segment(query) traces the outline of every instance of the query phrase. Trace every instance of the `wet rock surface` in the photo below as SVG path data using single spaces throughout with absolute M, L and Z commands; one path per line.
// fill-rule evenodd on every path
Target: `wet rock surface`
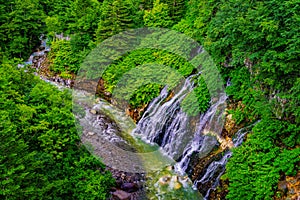
M 213 151 L 210 152 L 207 156 L 200 158 L 196 154 L 192 155 L 190 164 L 188 169 L 188 173 L 195 185 L 194 185 L 206 199 L 225 199 L 225 197 L 228 192 L 228 180 L 222 180 L 221 177 L 224 173 L 226 164 L 228 160 L 232 154 L 230 149 L 241 145 L 246 135 L 252 128 L 253 124 L 243 128 L 241 128 L 241 125 L 237 126 L 231 116 L 226 111 L 226 118 L 225 125 L 222 131 L 222 137 L 225 137 L 224 143 L 215 146 Z M 237 132 L 233 133 L 234 129 Z M 235 128 L 238 127 L 238 129 Z
M 102 112 L 98 110 L 92 108 L 86 107 L 85 122 L 81 124 L 81 125 L 85 127 L 83 133 L 84 133 L 82 136 L 82 140 L 89 142 L 95 141 L 98 142 L 105 141 L 110 143 L 123 150 L 131 152 L 136 152 L 136 151 L 127 141 L 122 138 L 122 131 L 120 127 L 108 116 Z
M 219 186 L 214 190 L 213 189 L 209 195 L 208 199 L 215 200 L 221 200 L 225 199 L 225 198 L 229 191 L 228 192 L 228 187 L 229 183 L 228 179 L 224 180 L 221 179 L 219 182 Z
M 145 189 L 144 191 L 145 186 L 146 176 L 144 173 L 132 173 L 120 171 L 119 170 L 108 167 L 107 166 L 107 170 L 111 171 L 112 174 L 116 181 L 116 187 L 112 188 L 110 193 L 112 194 L 110 200 L 140 200 L 147 199 Z
M 222 153 L 212 152 L 211 154 L 197 161 L 195 159 L 193 163 L 192 161 L 193 166 L 191 166 L 191 168 L 192 174 L 190 175 L 193 182 L 202 177 L 203 177 L 206 172 L 206 170 L 211 163 L 215 161 L 220 160 L 222 157 Z M 212 186 L 215 181 L 213 177 L 210 181 L 202 183 L 203 182 L 200 182 L 196 185 L 201 194 L 205 195 L 207 192 Z M 222 169 L 220 167 L 220 173 Z M 218 174 L 219 173 L 216 173 L 216 177 Z

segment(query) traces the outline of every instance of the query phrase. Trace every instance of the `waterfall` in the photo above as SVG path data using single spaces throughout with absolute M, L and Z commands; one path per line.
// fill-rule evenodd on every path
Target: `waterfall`
M 211 102 L 211 106 L 206 113 L 201 115 L 196 124 L 193 123 L 193 118 L 188 116 L 180 107 L 180 103 L 184 98 L 193 88 L 191 81 L 192 76 L 187 78 L 179 91 L 168 102 L 163 102 L 168 95 L 167 87 L 161 91 L 161 94 L 150 103 L 146 111 L 138 123 L 134 132 L 138 136 L 150 143 L 157 143 L 166 154 L 178 162 L 175 166 L 176 171 L 178 171 L 182 175 L 186 170 L 190 161 L 190 158 L 193 153 L 197 153 L 203 156 L 207 155 L 217 143 L 217 139 L 220 135 L 223 125 L 223 112 L 225 108 L 225 102 L 227 98 L 226 94 L 221 94 L 218 98 L 214 98 L 215 102 Z
M 180 103 L 188 93 L 193 90 L 193 85 L 191 82 L 191 77 L 188 77 L 174 97 L 167 101 L 168 97 L 168 91 L 166 86 L 162 91 L 159 96 L 152 101 L 138 123 L 134 133 L 149 143 L 157 143 L 163 152 L 176 161 L 174 168 L 178 174 L 182 175 L 188 172 L 193 164 L 191 161 L 195 155 L 197 159 L 205 158 L 218 144 L 218 140 L 221 145 L 227 141 L 221 135 L 224 123 L 224 113 L 226 106 L 227 95 L 224 93 L 219 94 L 218 98 L 212 98 L 210 108 L 204 113 L 200 115 L 195 125 L 191 122 L 192 118 L 187 115 L 180 107 Z M 219 184 L 220 177 L 224 174 L 226 165 L 229 159 L 232 155 L 232 151 L 228 148 L 223 147 L 226 150 L 215 155 L 215 160 L 209 163 L 194 182 L 193 189 L 201 188 L 204 198 L 208 200 L 211 191 L 216 189 Z M 241 129 L 235 134 L 230 147 L 236 147 L 241 145 L 246 135 L 256 123 Z M 228 80 L 226 85 L 230 85 L 230 80 Z
M 192 131 L 189 125 L 189 118 L 187 114 L 183 112 L 180 107 L 180 103 L 184 98 L 193 88 L 193 84 L 191 83 L 191 79 L 193 76 L 188 77 L 182 85 L 182 86 L 174 97 L 172 97 L 168 102 L 164 102 L 168 95 L 168 91 L 166 86 L 161 92 L 161 94 L 150 103 L 146 111 L 140 119 L 134 132 L 135 135 L 150 143 L 157 143 L 162 148 L 165 153 L 171 157 L 176 160 L 182 155 L 183 149 L 188 143 L 191 139 L 192 135 Z

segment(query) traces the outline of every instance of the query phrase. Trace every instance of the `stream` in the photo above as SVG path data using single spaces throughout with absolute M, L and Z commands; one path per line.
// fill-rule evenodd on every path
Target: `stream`
M 161 91 L 160 95 L 149 103 L 146 110 L 137 124 L 122 110 L 104 100 L 86 91 L 72 89 L 73 97 L 73 112 L 77 120 L 76 125 L 80 134 L 82 141 L 90 151 L 93 154 L 100 157 L 103 162 L 110 168 L 126 172 L 140 174 L 145 174 L 145 182 L 142 187 L 146 194 L 146 199 L 173 200 L 187 199 L 192 200 L 208 199 L 211 190 L 216 189 L 219 180 L 225 170 L 225 165 L 232 154 L 230 150 L 226 150 L 220 160 L 214 161 L 208 166 L 203 175 L 192 182 L 187 172 L 191 157 L 196 154 L 199 159 L 206 156 L 222 141 L 221 134 L 223 122 L 223 116 L 226 106 L 227 94 L 221 94 L 219 98 L 213 102 L 208 110 L 196 118 L 188 116 L 181 108 L 180 104 L 184 98 L 193 88 L 191 81 L 191 76 L 185 80 L 171 99 L 166 100 L 168 96 L 168 91 L 166 87 Z M 45 57 L 46 53 L 50 51 L 50 47 L 46 45 L 46 41 L 41 36 L 41 46 L 39 51 L 32 54 L 26 64 L 34 65 L 38 71 L 44 59 L 38 59 Z M 55 85 L 61 89 L 70 87 L 70 80 L 51 80 L 44 77 L 40 76 L 45 81 Z M 249 129 L 241 129 L 235 135 L 232 145 L 237 146 L 241 144 Z M 206 192 L 201 194 L 197 189 L 202 184 L 205 184 L 209 181 L 213 183 Z

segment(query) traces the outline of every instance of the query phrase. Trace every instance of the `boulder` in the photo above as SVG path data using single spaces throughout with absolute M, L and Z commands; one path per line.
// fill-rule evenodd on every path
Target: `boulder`
M 175 168 L 173 166 L 169 166 L 165 169 L 169 170 L 167 171 L 171 171 Z
M 131 196 L 131 194 L 126 192 L 122 190 L 116 190 L 116 191 L 112 193 L 113 197 L 117 200 L 130 200 Z
M 287 184 L 286 180 L 282 181 L 279 181 L 278 184 L 278 189 L 285 192 L 287 191 Z

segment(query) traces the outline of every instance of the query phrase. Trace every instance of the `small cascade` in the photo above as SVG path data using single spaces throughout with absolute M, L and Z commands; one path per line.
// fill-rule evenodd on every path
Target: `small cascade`
M 40 39 L 41 43 L 40 41 L 40 47 L 39 45 L 38 51 L 35 52 L 31 54 L 29 58 L 25 64 L 28 65 L 32 65 L 34 61 L 35 63 L 36 61 L 35 65 L 37 69 L 38 70 L 41 64 L 41 61 L 43 61 L 43 59 L 36 59 L 35 61 L 35 58 L 39 58 L 43 57 L 46 53 L 50 51 L 50 46 L 47 45 L 47 43 L 48 39 L 44 37 L 46 36 L 45 35 L 41 35 L 39 39 Z
M 26 65 L 29 65 L 36 70 L 35 75 L 38 76 L 45 81 L 58 86 L 60 87 L 64 86 L 70 88 L 72 88 L 75 82 L 71 79 L 66 79 L 59 76 L 61 75 L 54 74 L 49 71 L 48 66 L 44 64 L 45 60 L 47 60 L 47 53 L 49 53 L 51 49 L 49 45 L 47 44 L 48 40 L 48 38 L 43 34 L 39 37 L 40 42 L 40 46 L 36 49 L 36 51 L 31 54 L 27 61 L 22 64 L 18 64 L 18 68 L 22 68 Z M 56 37 L 59 39 L 71 39 L 68 37 Z M 62 35 L 57 35 L 60 36 Z
M 204 199 L 208 199 L 210 192 L 218 186 L 220 178 L 223 174 L 225 171 L 225 167 L 228 160 L 232 155 L 232 153 L 233 152 L 229 151 L 224 154 L 224 155 L 220 160 L 212 162 L 208 167 L 206 170 L 205 174 L 202 176 L 200 180 L 195 181 L 194 184 L 193 188 L 196 190 L 197 190 L 197 185 L 200 184 L 204 184 L 202 185 L 208 184 L 209 186 L 209 188 L 206 193 L 204 197 Z
M 209 188 L 204 195 L 204 199 L 208 199 L 211 191 L 215 189 L 218 186 L 220 178 L 224 173 L 225 171 L 225 167 L 229 159 L 232 155 L 232 151 L 230 150 L 226 150 L 228 151 L 225 151 L 223 156 L 218 160 L 211 162 L 207 168 L 206 167 L 205 173 L 194 182 L 194 184 L 193 188 L 197 191 L 198 186 L 208 186 Z M 246 135 L 256 123 L 241 129 L 235 134 L 235 138 L 233 140 L 234 147 L 241 145 Z

